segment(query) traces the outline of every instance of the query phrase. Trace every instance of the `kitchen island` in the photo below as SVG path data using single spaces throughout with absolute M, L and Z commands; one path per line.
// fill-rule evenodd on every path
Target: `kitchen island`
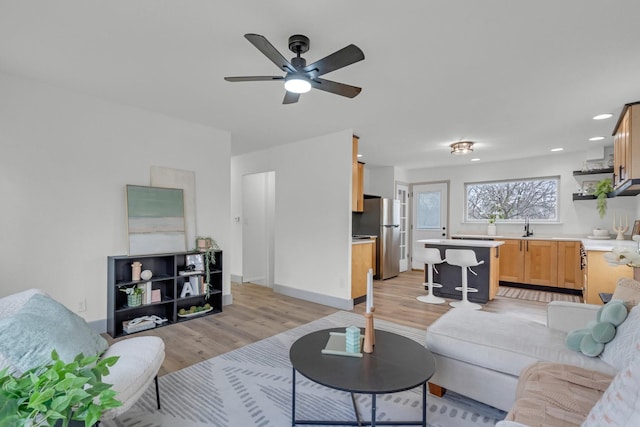
M 499 265 L 499 247 L 505 243 L 503 241 L 483 240 L 437 239 L 425 239 L 416 241 L 423 244 L 427 248 L 437 248 L 440 252 L 441 258 L 445 259 L 446 249 L 469 249 L 474 251 L 478 261 L 484 260 L 484 264 L 471 268 L 478 276 L 468 272 L 468 288 L 475 288 L 479 292 L 469 292 L 468 299 L 473 302 L 485 303 L 494 298 L 498 291 Z M 445 262 L 437 266 L 438 274 L 434 270 L 433 281 L 441 284 L 443 288 L 434 288 L 434 294 L 441 297 L 455 299 L 461 299 L 461 292 L 454 289 L 461 284 L 461 267 L 450 265 Z M 427 282 L 427 271 L 425 265 L 425 282 Z

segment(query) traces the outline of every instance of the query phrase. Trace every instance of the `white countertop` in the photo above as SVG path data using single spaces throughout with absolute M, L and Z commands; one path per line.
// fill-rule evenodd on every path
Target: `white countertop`
M 352 243 L 353 245 L 360 244 L 371 244 L 375 243 L 375 240 L 373 239 L 352 239 Z
M 424 239 L 422 240 L 417 240 L 417 243 L 429 244 L 440 245 L 461 246 L 468 247 L 497 247 L 504 244 L 504 241 L 482 240 L 476 240 L 470 239 L 466 240 L 460 239 Z
M 516 234 L 510 235 L 505 234 L 501 235 L 493 235 L 471 234 L 454 234 L 450 237 L 454 238 L 469 239 L 515 239 L 538 240 L 548 240 L 571 241 L 580 241 L 584 239 L 584 236 L 574 235 L 545 235 L 543 234 L 539 235 L 535 234 L 531 236 L 525 237 Z
M 638 243 L 634 241 L 630 240 L 618 240 L 614 239 L 604 240 L 598 240 L 585 238 L 581 240 L 585 250 L 590 251 L 612 251 L 616 247 L 623 247 L 627 248 L 638 249 Z

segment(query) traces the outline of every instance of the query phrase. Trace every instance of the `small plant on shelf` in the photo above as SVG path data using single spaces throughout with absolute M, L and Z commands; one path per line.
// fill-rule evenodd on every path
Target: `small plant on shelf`
M 196 239 L 196 249 L 203 253 L 205 257 L 204 263 L 205 265 L 205 294 L 207 299 L 211 298 L 210 297 L 210 265 L 216 262 L 215 255 L 215 251 L 220 249 L 217 243 L 213 238 L 208 236 L 204 237 L 199 235 Z
M 613 192 L 613 187 L 611 178 L 605 178 L 597 183 L 594 188 L 593 195 L 596 196 L 597 202 L 597 207 L 600 218 L 604 218 L 607 208 L 607 201 L 608 193 Z
M 127 294 L 127 300 L 128 306 L 132 307 L 141 305 L 142 301 L 142 294 L 144 293 L 144 289 L 136 286 L 128 287 L 120 288 L 120 292 L 121 291 Z

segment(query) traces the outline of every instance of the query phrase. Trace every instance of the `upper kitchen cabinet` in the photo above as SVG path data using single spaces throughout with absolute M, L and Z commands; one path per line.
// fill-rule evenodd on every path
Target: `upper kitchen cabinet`
M 364 164 L 358 161 L 358 144 L 359 138 L 354 135 L 352 145 L 352 212 L 363 212 L 364 206 Z
M 614 195 L 635 195 L 640 193 L 640 102 L 625 104 L 613 133 L 614 139 L 614 172 L 613 177 L 614 191 Z

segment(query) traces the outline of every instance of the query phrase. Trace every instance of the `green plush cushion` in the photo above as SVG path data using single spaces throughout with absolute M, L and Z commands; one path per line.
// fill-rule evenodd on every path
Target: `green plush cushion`
M 582 339 L 580 345 L 580 351 L 587 356 L 591 357 L 595 357 L 599 355 L 604 350 L 605 344 L 596 342 L 590 334 L 586 334 Z
M 623 323 L 626 318 L 628 314 L 627 307 L 623 301 L 619 300 L 613 300 L 601 307 L 598 313 L 598 317 L 599 321 L 604 322 L 608 322 L 612 324 L 616 327 Z
M 599 322 L 591 328 L 591 334 L 593 338 L 596 342 L 605 344 L 611 341 L 614 337 L 616 333 L 616 328 L 612 323 L 606 322 Z
M 13 367 L 12 371 L 17 374 L 50 361 L 50 356 L 53 349 L 57 351 L 62 360 L 70 363 L 79 352 L 89 357 L 103 353 L 108 346 L 106 340 L 90 328 L 82 318 L 69 310 L 65 306 L 45 295 L 36 294 L 26 302 L 20 311 L 13 315 L 0 320 L 0 353 Z
M 582 340 L 584 336 L 588 335 L 591 333 L 590 329 L 579 329 L 569 332 L 565 340 L 567 347 L 571 350 L 578 352 L 580 351 L 580 345 Z

